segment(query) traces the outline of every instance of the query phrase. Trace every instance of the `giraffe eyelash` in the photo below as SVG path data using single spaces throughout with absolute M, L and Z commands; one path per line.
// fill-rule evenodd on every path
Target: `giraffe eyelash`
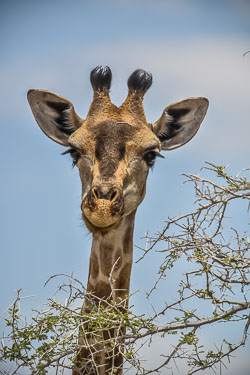
M 156 157 L 159 157 L 164 158 L 164 156 L 158 151 L 154 150 L 152 150 L 148 151 L 148 152 L 144 154 L 143 158 L 145 162 L 146 162 L 149 167 L 153 167 Z
M 70 155 L 72 158 L 73 159 L 72 163 L 72 167 L 74 167 L 77 163 L 79 159 L 81 156 L 80 152 L 78 151 L 74 148 L 69 148 L 69 149 L 63 152 L 62 155 L 70 154 Z

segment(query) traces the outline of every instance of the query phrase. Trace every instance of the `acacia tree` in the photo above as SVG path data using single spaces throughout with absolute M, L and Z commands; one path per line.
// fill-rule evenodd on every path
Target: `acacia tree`
M 61 275 L 53 275 L 49 281 L 57 276 L 65 277 L 58 290 L 64 297 L 63 304 L 59 298 L 48 299 L 46 310 L 36 312 L 30 323 L 20 316 L 20 306 L 24 298 L 18 290 L 16 300 L 9 309 L 5 320 L 7 328 L 2 340 L 0 358 L 2 364 L 6 363 L 6 370 L 0 369 L 1 374 L 18 374 L 23 367 L 33 375 L 48 373 L 50 368 L 56 368 L 56 373 L 66 373 L 76 365 L 74 361 L 75 355 L 81 348 L 77 340 L 79 332 L 86 338 L 81 346 L 87 346 L 94 357 L 86 359 L 81 365 L 98 371 L 94 358 L 98 348 L 95 342 L 100 342 L 99 334 L 100 330 L 109 332 L 113 328 L 118 336 L 105 338 L 105 345 L 115 349 L 113 355 L 119 350 L 124 356 L 124 373 L 132 374 L 173 373 L 178 364 L 184 362 L 187 375 L 210 369 L 216 370 L 219 366 L 226 365 L 232 354 L 246 343 L 250 321 L 249 274 L 250 270 L 249 241 L 246 233 L 228 225 L 228 211 L 233 201 L 246 203 L 245 210 L 249 209 L 250 193 L 250 182 L 245 176 L 250 169 L 245 170 L 243 176 L 232 177 L 226 173 L 226 168 L 208 163 L 204 169 L 216 175 L 216 181 L 192 174 L 185 174 L 186 181 L 193 184 L 196 196 L 195 207 L 193 211 L 176 218 L 168 219 L 163 230 L 154 236 L 146 235 L 146 248 L 142 249 L 141 263 L 152 251 L 161 261 L 155 282 L 145 296 L 149 301 L 168 280 L 168 274 L 178 266 L 178 262 L 183 262 L 183 271 L 179 275 L 179 281 L 176 285 L 175 294 L 178 298 L 170 301 L 168 293 L 160 295 L 161 301 L 160 308 L 153 306 L 153 315 L 137 315 L 132 307 L 123 315 L 118 304 L 109 299 L 104 309 L 101 300 L 97 304 L 95 296 L 94 309 L 89 313 L 81 313 L 80 308 L 83 297 L 92 300 L 91 294 L 87 293 L 82 283 L 71 276 Z M 239 341 L 231 342 L 225 337 L 215 346 L 213 342 L 203 345 L 200 338 L 204 327 L 223 323 L 229 327 L 237 325 Z M 157 366 L 145 365 L 142 354 L 144 345 L 150 345 L 158 335 L 167 345 L 160 345 Z M 109 282 L 112 288 L 112 272 Z M 7 364 L 11 364 L 11 369 L 7 371 Z M 90 345 L 90 334 L 94 339 Z M 120 336 L 126 326 L 126 333 Z M 109 374 L 115 374 L 115 369 Z M 218 176 L 222 183 L 218 183 Z

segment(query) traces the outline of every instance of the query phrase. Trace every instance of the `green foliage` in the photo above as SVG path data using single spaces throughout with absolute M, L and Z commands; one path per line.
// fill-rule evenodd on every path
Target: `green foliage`
M 22 317 L 18 306 L 22 300 L 21 290 L 18 291 L 16 300 L 8 311 L 8 315 L 5 319 L 6 327 L 11 329 L 9 334 L 2 338 L 2 346 L 0 350 L 0 362 L 8 361 L 17 363 L 17 369 L 24 368 L 28 369 L 33 374 L 47 374 L 50 367 L 74 368 L 75 354 L 84 347 L 90 348 L 91 344 L 81 345 L 78 343 L 79 331 L 81 337 L 98 339 L 98 344 L 117 346 L 117 342 L 117 338 L 104 339 L 104 335 L 99 332 L 115 330 L 119 338 L 123 334 L 121 329 L 126 328 L 127 335 L 136 335 L 142 330 L 155 328 L 148 318 L 143 315 L 136 315 L 130 310 L 121 313 L 120 304 L 124 304 L 124 300 L 117 304 L 111 301 L 105 303 L 105 308 L 100 302 L 99 304 L 93 303 L 92 310 L 87 313 L 82 312 L 79 308 L 72 309 L 71 306 L 77 302 L 82 302 L 83 298 L 93 298 L 93 296 L 84 294 L 84 288 L 79 294 L 79 288 L 74 292 L 73 280 L 70 278 L 69 286 L 71 298 L 66 306 L 53 299 L 48 299 L 46 311 L 38 312 L 36 316 L 32 317 L 31 322 L 27 323 Z M 124 351 L 124 357 L 128 360 L 133 357 L 134 349 L 130 344 Z M 95 351 L 96 340 L 92 346 L 92 351 Z M 119 345 L 123 346 L 121 342 Z

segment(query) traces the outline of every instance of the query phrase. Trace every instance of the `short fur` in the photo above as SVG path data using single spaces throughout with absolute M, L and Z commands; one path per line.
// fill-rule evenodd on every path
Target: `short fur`
M 124 158 L 126 146 L 126 142 L 135 134 L 135 128 L 129 124 L 125 123 L 121 123 L 113 121 L 105 121 L 94 126 L 93 131 L 95 142 L 95 153 L 96 157 L 100 164 L 99 165 L 100 172 L 104 178 L 112 176 L 115 172 L 117 168 L 120 161 Z

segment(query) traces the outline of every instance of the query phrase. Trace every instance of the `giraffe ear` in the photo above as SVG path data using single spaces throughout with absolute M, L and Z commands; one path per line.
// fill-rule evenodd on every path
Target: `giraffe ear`
M 68 143 L 67 142 L 69 137 L 75 130 L 81 126 L 84 120 L 78 115 L 70 101 L 56 94 L 43 90 L 29 90 L 27 96 L 32 112 L 39 126 L 44 133 L 50 138 L 56 142 L 67 147 Z
M 161 117 L 155 123 L 151 124 L 153 132 L 157 135 L 161 142 L 162 148 L 164 150 L 171 150 L 179 147 L 183 145 L 193 138 L 193 137 L 197 132 L 204 118 L 207 111 L 209 102 L 206 98 L 202 98 L 189 98 L 170 105 L 165 108 Z

